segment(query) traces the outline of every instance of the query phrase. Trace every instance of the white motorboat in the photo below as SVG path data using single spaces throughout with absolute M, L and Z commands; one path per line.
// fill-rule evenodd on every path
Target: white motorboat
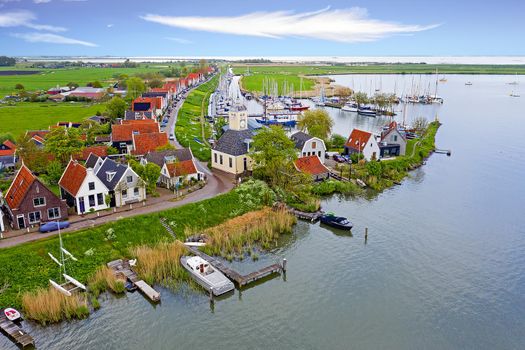
M 358 106 L 357 104 L 352 102 L 347 102 L 341 109 L 341 110 L 349 112 L 358 112 Z
M 182 256 L 180 260 L 183 267 L 190 272 L 193 279 L 200 285 L 215 296 L 218 296 L 233 290 L 235 288 L 233 283 L 219 271 L 210 264 L 210 263 L 198 256 Z

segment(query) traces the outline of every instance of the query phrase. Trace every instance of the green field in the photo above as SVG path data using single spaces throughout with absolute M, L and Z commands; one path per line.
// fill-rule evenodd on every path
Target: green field
M 27 130 L 48 129 L 49 126 L 54 125 L 59 121 L 71 121 L 76 122 L 81 121 L 88 117 L 95 115 L 97 111 L 103 112 L 106 109 L 104 104 L 66 103 L 57 103 L 51 102 L 39 103 L 25 102 L 23 103 L 18 103 L 14 106 L 0 106 L 0 133 L 10 133 L 16 137 Z
M 197 143 L 193 138 L 197 138 L 203 142 L 211 137 L 211 125 L 202 117 L 207 114 L 210 94 L 218 87 L 218 76 L 216 76 L 208 82 L 200 86 L 189 94 L 183 104 L 178 113 L 177 121 L 175 129 L 176 138 L 181 145 L 185 147 L 190 147 L 195 157 L 203 161 L 207 161 L 211 159 L 211 149 L 206 145 Z M 203 138 L 203 127 L 205 137 Z
M 285 70 L 278 72 L 267 73 L 263 72 L 258 73 L 257 69 L 254 69 L 250 76 L 243 76 L 241 83 L 243 89 L 254 92 L 263 93 L 264 80 L 277 83 L 280 96 L 283 92 L 283 89 L 286 84 L 289 90 L 293 86 L 293 91 L 298 92 L 301 90 L 301 78 L 294 73 Z M 315 82 L 313 79 L 303 78 L 302 87 L 302 91 L 308 91 L 313 89 Z

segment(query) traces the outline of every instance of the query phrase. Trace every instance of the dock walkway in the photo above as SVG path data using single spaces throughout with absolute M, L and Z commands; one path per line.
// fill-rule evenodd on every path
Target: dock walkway
M 197 256 L 199 256 L 210 263 L 214 267 L 220 271 L 229 278 L 235 282 L 241 287 L 275 273 L 280 273 L 284 271 L 282 266 L 279 264 L 273 264 L 263 268 L 259 270 L 246 275 L 242 275 L 238 272 L 230 268 L 225 265 L 219 260 L 204 253 L 195 247 L 187 246 L 187 249 Z
M 145 295 L 152 301 L 156 302 L 160 301 L 160 293 L 155 290 L 145 282 L 139 278 L 137 274 L 133 270 L 127 259 L 117 259 L 106 264 L 111 269 L 112 269 L 115 275 L 124 277 L 132 283 Z
M 299 219 L 307 220 L 313 222 L 317 222 L 320 218 L 324 213 L 323 211 L 311 212 L 305 212 L 289 207 L 288 206 L 288 210 Z
M 18 345 L 23 348 L 30 346 L 34 346 L 34 339 L 28 334 L 24 331 L 16 324 L 8 319 L 5 315 L 2 308 L 0 310 L 0 327 L 1 331 L 5 333 L 9 338 Z

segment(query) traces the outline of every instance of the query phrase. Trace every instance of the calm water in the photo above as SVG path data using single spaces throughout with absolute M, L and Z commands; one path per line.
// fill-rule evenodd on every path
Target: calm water
M 491 76 L 448 76 L 448 82 L 438 87 L 446 102 L 441 107 L 418 108 L 413 114 L 438 115 L 443 123 L 437 135 L 437 146 L 452 149 L 452 157 L 433 155 L 425 166 L 415 172 L 401 185 L 386 191 L 373 200 L 350 200 L 334 197 L 323 202 L 324 208 L 350 217 L 356 224 L 351 237 L 327 228 L 300 222 L 293 233 L 280 247 L 257 262 L 235 263 L 239 268 L 247 271 L 285 257 L 289 260 L 287 278 L 277 277 L 216 302 L 212 309 L 205 294 L 184 288 L 176 292 L 162 290 L 163 304 L 153 307 L 138 293 L 119 298 L 104 296 L 102 308 L 87 319 L 45 328 L 29 327 L 41 349 L 173 349 L 177 348 L 258 349 L 523 349 L 525 345 L 525 188 L 523 180 L 525 176 L 525 98 L 510 98 L 509 77 Z M 345 134 L 355 125 L 372 129 L 381 125 L 378 120 L 347 115 L 332 111 L 338 133 Z M 400 83 L 402 77 L 382 76 L 383 89 Z M 352 77 L 336 76 L 337 83 L 351 85 Z M 0 348 L 16 349 L 4 337 L 0 337 Z M 364 242 L 364 227 L 369 227 L 369 242 Z M 466 80 L 473 81 L 472 87 L 463 86 Z

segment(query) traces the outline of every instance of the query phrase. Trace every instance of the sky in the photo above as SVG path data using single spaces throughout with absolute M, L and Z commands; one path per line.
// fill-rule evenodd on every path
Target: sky
M 328 1 L 288 0 L 272 1 L 228 0 L 216 1 L 149 0 L 0 0 L 0 55 L 21 56 L 243 56 L 255 57 L 276 56 L 484 56 L 525 55 L 525 0 L 482 1 L 464 0 L 417 1 L 399 0 L 336 0 Z

